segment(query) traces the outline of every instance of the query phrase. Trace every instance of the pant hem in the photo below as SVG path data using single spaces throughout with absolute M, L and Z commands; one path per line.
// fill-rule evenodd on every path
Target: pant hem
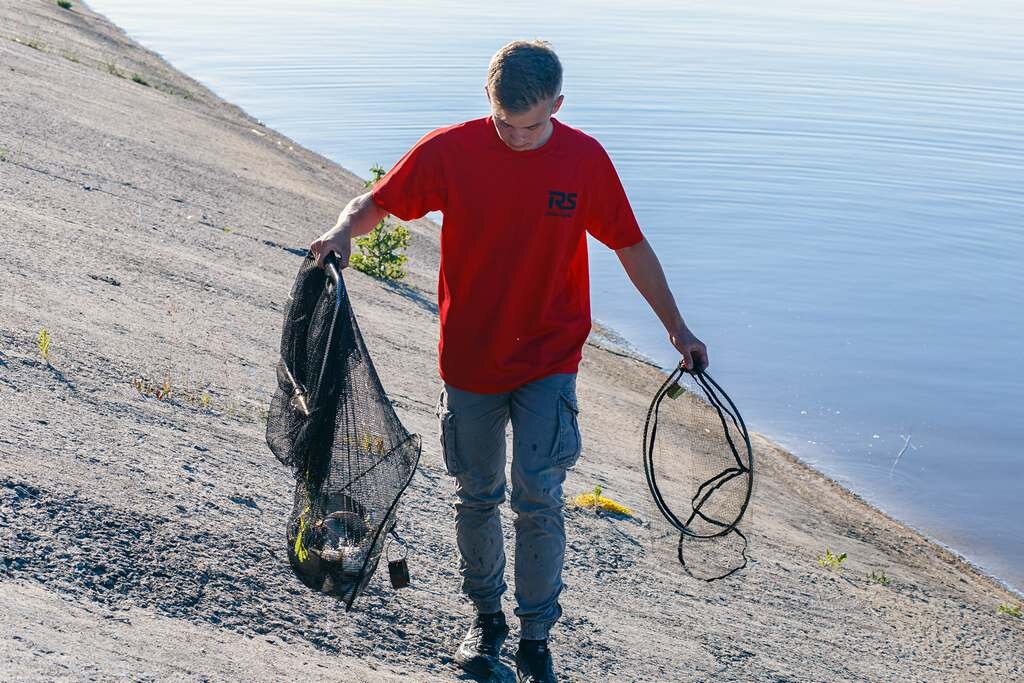
M 495 601 L 485 602 L 474 602 L 475 607 L 477 614 L 493 614 L 502 611 L 502 606 L 500 600 Z
M 521 628 L 520 639 L 525 640 L 547 640 L 553 624 L 549 623 L 529 622 L 521 622 Z

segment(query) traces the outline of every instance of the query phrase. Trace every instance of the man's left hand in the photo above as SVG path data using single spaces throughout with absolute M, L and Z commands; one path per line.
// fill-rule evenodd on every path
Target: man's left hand
M 708 358 L 706 346 L 684 325 L 680 329 L 669 335 L 671 343 L 683 355 L 683 365 L 685 369 L 695 372 L 700 372 L 708 368 Z

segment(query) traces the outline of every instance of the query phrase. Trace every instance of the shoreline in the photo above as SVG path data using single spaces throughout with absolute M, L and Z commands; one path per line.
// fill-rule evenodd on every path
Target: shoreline
M 0 592 L 15 606 L 0 642 L 4 670 L 62 675 L 60 664 L 88 662 L 95 643 L 116 644 L 136 622 L 151 637 L 186 622 L 197 648 L 234 643 L 245 656 L 185 656 L 181 646 L 137 638 L 131 658 L 114 647 L 93 672 L 178 671 L 259 678 L 287 672 L 295 646 L 317 666 L 348 666 L 358 680 L 431 680 L 456 674 L 436 658 L 459 634 L 466 608 L 459 598 L 450 529 L 439 517 L 436 489 L 448 484 L 439 466 L 429 399 L 435 386 L 437 227 L 424 221 L 411 222 L 410 277 L 400 286 L 386 286 L 359 273 L 346 273 L 355 309 L 377 366 L 407 428 L 424 436 L 424 452 L 416 482 L 402 502 L 403 516 L 417 525 L 419 589 L 398 596 L 383 587 L 366 599 L 374 608 L 347 618 L 331 614 L 331 603 L 299 590 L 278 556 L 277 538 L 288 478 L 261 444 L 259 423 L 241 418 L 241 408 L 268 400 L 282 295 L 296 268 L 295 252 L 361 185 L 360 178 L 257 121 L 136 43 L 105 19 L 77 5 L 71 14 L 43 1 L 0 10 L 4 77 L 12 100 L 0 102 L 10 128 L 1 132 L 3 186 L 0 220 L 13 227 L 3 259 L 6 296 L 0 328 L 0 408 L 17 428 L 0 446 L 5 472 L 0 479 L 0 516 L 20 541 L 5 537 Z M 1024 648 L 1022 621 L 995 615 L 996 604 L 1021 595 L 950 549 L 907 526 L 759 434 L 752 434 L 759 477 L 751 520 L 753 567 L 733 585 L 729 608 L 718 606 L 717 589 L 678 582 L 646 559 L 647 533 L 571 511 L 565 611 L 557 653 L 571 675 L 583 678 L 609 672 L 608 658 L 621 676 L 749 680 L 769 676 L 878 678 L 966 676 L 980 679 L 1024 673 L 1011 654 Z M 567 496 L 594 481 L 645 515 L 650 506 L 636 468 L 636 425 L 622 425 L 620 416 L 646 407 L 650 386 L 663 371 L 614 330 L 596 320 L 580 370 L 581 419 L 588 450 L 567 483 Z M 138 395 L 130 380 L 167 371 L 173 374 L 174 402 Z M 826 544 L 850 550 L 851 571 L 830 573 L 815 566 L 812 555 Z M 209 536 L 248 560 L 204 564 L 198 554 Z M 38 245 L 52 243 L 75 255 L 57 276 Z M 54 334 L 53 360 L 41 364 L 32 340 L 41 327 Z M 189 381 L 207 390 L 216 408 L 200 411 L 187 397 Z M 610 581 L 620 599 L 611 615 L 586 609 L 607 592 Z M 893 587 L 873 586 L 854 576 L 883 566 Z M 757 634 L 734 621 L 736 608 L 765 625 Z M 54 633 L 71 626 L 96 628 L 94 640 Z M 67 548 L 60 529 L 77 530 L 80 541 Z M 685 629 L 692 639 L 678 642 L 664 625 Z M 357 635 L 384 630 L 383 646 Z M 932 640 L 941 631 L 955 636 L 940 648 Z M 122 526 L 90 526 L 90 519 L 113 520 Z M 62 563 L 43 562 L 52 553 L 63 553 Z M 628 643 L 646 643 L 639 656 Z M 879 651 L 878 629 L 889 639 Z
M 989 580 L 1005 590 L 1024 600 L 1024 587 L 1018 588 L 985 567 L 966 553 L 931 536 L 927 532 L 912 525 L 886 510 L 880 503 L 872 502 L 871 497 L 868 493 L 860 493 L 802 459 L 790 450 L 782 446 L 769 434 L 762 432 L 755 432 L 777 447 L 780 453 L 791 460 L 793 464 L 805 469 L 866 507 L 871 509 L 896 524 L 919 536 L 926 542 L 936 546 L 972 571 Z M 658 370 L 667 377 L 670 371 L 657 364 L 651 357 L 647 356 L 614 328 L 608 324 L 594 319 L 595 337 L 609 343 L 609 351 L 635 360 Z M 588 345 L 604 348 L 600 345 L 588 340 Z M 757 455 L 755 451 L 755 468 Z

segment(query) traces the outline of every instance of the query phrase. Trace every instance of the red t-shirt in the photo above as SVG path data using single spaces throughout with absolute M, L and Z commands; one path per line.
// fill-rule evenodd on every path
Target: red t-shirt
M 490 116 L 433 130 L 418 141 L 373 188 L 372 198 L 378 206 L 402 220 L 413 220 L 435 210 L 443 212 L 438 290 L 440 329 L 438 368 L 444 382 L 475 393 L 501 393 L 554 373 L 576 373 L 591 326 L 586 231 L 613 250 L 640 243 L 643 236 L 610 158 L 597 140 L 552 118 L 553 132 L 539 149 L 515 152 L 501 142 Z

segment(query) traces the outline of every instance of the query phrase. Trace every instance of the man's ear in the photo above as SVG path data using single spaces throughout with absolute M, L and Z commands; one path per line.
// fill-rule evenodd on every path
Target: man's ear
M 555 114 L 560 108 L 562 104 L 565 96 L 560 94 L 555 100 L 551 110 L 551 115 Z

